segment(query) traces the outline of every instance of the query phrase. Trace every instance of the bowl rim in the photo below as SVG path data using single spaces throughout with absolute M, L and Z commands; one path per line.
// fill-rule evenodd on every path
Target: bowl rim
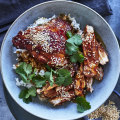
M 86 8 L 94 13 L 102 19 L 108 27 L 113 35 L 117 44 L 118 50 L 119 48 L 119 53 L 118 57 L 120 58 L 120 50 L 118 42 L 116 37 L 115 34 L 110 26 L 102 16 L 91 8 L 83 4 L 77 2 L 69 1 L 57 0 L 59 1 L 49 1 L 45 2 L 35 5 L 32 7 L 26 10 L 16 18 L 7 31 L 5 35 L 1 46 L 0 57 L 0 68 L 2 79 L 3 82 L 8 92 L 15 102 L 26 111 L 31 114 L 39 118 L 46 119 L 45 117 L 42 117 L 36 114 L 31 112 L 32 111 L 29 111 L 17 102 L 17 101 L 14 97 L 10 92 L 6 84 L 5 83 L 4 76 L 3 78 L 2 65 L 2 59 L 1 61 L 2 57 L 3 49 L 5 41 L 10 31 L 14 25 L 17 21 L 18 20 L 25 14 L 31 10 L 36 7 L 41 6 L 45 4 L 53 3 L 62 2 L 76 4 L 80 6 L 82 6 Z M 104 103 L 101 103 L 97 108 L 92 110 L 91 112 L 86 114 L 86 115 L 82 115 L 79 117 L 73 118 L 76 119 L 81 118 L 87 115 L 94 111 L 102 105 Z M 107 100 L 112 93 L 114 89 L 110 92 L 110 93 L 107 98 L 104 102 Z M 118 80 L 116 80 L 115 86 L 112 88 L 115 88 L 116 84 L 117 84 Z M 119 69 L 119 72 L 119 73 L 117 78 L 118 78 L 120 73 L 120 69 Z M 119 68 L 120 68 L 120 66 L 120 61 L 118 67 L 119 65 Z

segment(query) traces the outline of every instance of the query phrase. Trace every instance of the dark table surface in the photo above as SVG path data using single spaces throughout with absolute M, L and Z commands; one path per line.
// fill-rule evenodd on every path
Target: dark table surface
M 13 104 L 9 104 L 11 99 L 10 98 L 10 97 L 6 90 L 3 86 L 2 79 L 0 75 L 0 120 L 15 120 L 14 115 L 16 118 L 16 114 L 14 112 L 13 115 L 11 113 L 9 109 L 9 107 L 13 109 L 15 106 L 13 108 L 14 102 L 15 101 L 11 101 L 12 103 Z M 120 0 L 109 0 L 111 7 L 113 11 L 113 15 L 105 17 L 106 21 L 109 23 L 116 35 L 118 39 L 118 40 L 120 44 Z M 109 99 L 113 100 L 118 104 L 116 104 L 120 110 L 119 102 L 120 104 L 120 100 L 118 96 L 117 96 L 113 93 L 110 97 Z M 120 88 L 120 82 L 120 78 L 117 85 L 116 91 L 117 90 L 120 94 L 120 89 L 118 91 L 117 89 L 118 88 Z M 3 35 L 0 35 L 0 39 L 3 39 Z M 5 100 L 5 95 L 6 97 L 6 99 Z M 6 104 L 6 100 L 7 99 L 7 102 Z M 3 34 L 5 34 L 4 32 Z M 22 118 L 21 120 L 23 120 Z M 5 94 L 4 93 L 5 91 Z M 7 104 L 8 103 L 8 106 Z

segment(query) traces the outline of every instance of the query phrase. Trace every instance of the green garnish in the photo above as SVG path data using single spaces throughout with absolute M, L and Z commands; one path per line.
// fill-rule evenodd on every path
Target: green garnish
M 71 55 L 72 55 L 78 51 L 79 49 L 77 46 L 67 42 L 66 45 L 66 51 L 65 49 L 66 54 Z
M 34 76 L 32 79 L 33 84 L 34 83 L 37 88 L 43 88 L 41 87 L 45 86 L 46 82 L 46 79 L 43 77 L 39 75 Z
M 91 106 L 89 102 L 88 103 L 84 97 L 77 97 L 75 100 L 75 101 L 77 104 L 77 111 L 81 113 L 82 113 L 87 110 L 91 108 Z
M 56 76 L 55 83 L 59 85 L 62 85 L 67 86 L 71 84 L 72 82 L 72 78 L 70 72 L 66 69 L 62 69 L 55 71 L 47 65 L 47 70 L 49 71 L 45 72 L 45 75 L 43 76 L 38 75 L 40 74 L 36 74 L 37 70 L 35 68 L 34 71 L 31 65 L 24 62 L 21 62 L 19 66 L 17 67 L 16 72 L 16 73 L 20 75 L 20 76 L 23 81 L 23 82 L 28 83 L 32 82 L 34 85 L 35 86 L 28 89 L 29 88 L 27 88 L 23 90 L 22 89 L 19 95 L 19 98 L 24 99 L 22 100 L 26 103 L 28 103 L 32 101 L 32 97 L 35 97 L 36 95 L 36 88 L 41 88 L 46 85 L 46 81 L 48 81 L 50 84 L 50 86 L 53 86 L 54 81 L 53 78 L 53 73 Z
M 51 86 L 52 86 L 54 82 L 53 78 L 53 74 L 56 76 L 55 81 L 56 84 L 60 86 L 62 85 L 67 86 L 71 84 L 72 82 L 72 78 L 70 73 L 69 70 L 65 69 L 60 69 L 56 71 L 51 68 L 49 67 L 51 66 L 46 65 L 47 70 L 48 70 L 45 74 L 45 78 L 49 81 L 50 85 Z
M 32 97 L 35 97 L 36 95 L 36 88 L 34 87 L 32 87 L 28 89 L 26 88 L 22 90 L 21 91 L 19 95 L 19 98 L 24 99 L 22 100 L 26 103 L 28 103 L 32 101 Z
M 67 35 L 68 38 L 71 38 L 73 36 L 71 32 L 72 31 L 67 31 L 66 35 Z
M 70 55 L 70 58 L 71 62 L 75 63 L 78 62 L 82 63 L 84 61 L 84 57 L 82 53 L 79 51 L 79 47 L 82 43 L 81 36 L 76 34 L 77 35 L 73 35 L 72 37 L 72 34 L 69 30 L 67 33 L 68 38 L 69 38 L 66 43 L 66 51 L 65 49 L 66 53 L 66 54 Z
M 78 52 L 75 53 L 71 56 L 70 57 L 71 62 L 76 63 L 77 61 L 81 63 L 84 61 L 84 57 L 82 53 Z
M 29 98 L 30 96 L 35 97 L 36 95 L 36 88 L 34 87 L 30 87 L 32 88 L 29 88 L 27 93 L 25 97 L 25 98 Z
M 58 77 L 57 75 L 56 82 L 55 83 L 60 86 L 62 85 L 67 86 L 71 84 L 72 82 L 72 78 L 70 72 L 66 69 L 60 69 L 57 71 Z
M 45 77 L 49 82 L 51 87 L 52 86 L 53 86 L 54 81 L 53 78 L 53 71 L 52 68 L 50 72 L 45 72 Z
M 78 48 L 79 44 L 80 46 L 82 42 L 81 37 L 81 36 L 76 34 L 76 35 L 73 36 L 67 40 L 67 42 L 73 44 L 71 45 L 76 45 Z
M 21 62 L 19 66 L 20 67 L 17 67 L 15 71 L 16 71 L 16 73 L 20 75 L 21 79 L 26 83 L 30 82 L 30 79 L 29 78 L 33 77 L 31 76 L 32 70 L 32 66 L 31 65 L 24 62 Z

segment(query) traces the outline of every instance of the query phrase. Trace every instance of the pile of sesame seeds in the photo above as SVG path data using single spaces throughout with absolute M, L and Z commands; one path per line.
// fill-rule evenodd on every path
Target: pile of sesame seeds
M 51 39 L 52 39 L 49 34 L 49 32 L 45 31 L 44 32 L 44 28 L 42 31 L 38 31 L 34 29 L 36 28 L 31 28 L 30 31 L 30 33 L 28 34 L 25 33 L 25 37 L 31 39 L 32 41 L 31 40 L 32 44 L 31 42 L 32 46 L 32 50 L 33 49 L 39 45 L 41 45 L 42 50 L 46 52 L 47 53 L 52 53 L 53 51 L 52 47 L 51 46 Z
M 102 120 L 118 120 L 120 116 L 119 117 L 120 113 L 120 110 L 116 109 L 118 108 L 116 107 L 114 102 L 113 101 L 109 101 L 108 105 L 104 105 L 104 103 L 102 106 L 92 113 L 88 115 L 88 117 L 90 120 L 100 118 L 102 118 Z
M 36 48 L 39 44 L 41 46 L 42 50 L 46 52 L 47 53 L 60 52 L 61 50 L 64 51 L 65 47 L 65 43 L 66 39 L 64 35 L 65 33 L 63 32 L 65 31 L 64 29 L 62 34 L 58 33 L 58 31 L 56 30 L 56 33 L 55 30 L 56 28 L 53 27 L 54 26 L 56 25 L 51 26 L 49 25 L 53 24 L 52 22 L 51 24 L 47 24 L 48 26 L 39 26 L 36 28 L 29 28 L 24 32 L 24 36 L 28 39 L 32 40 L 28 42 L 31 44 L 32 44 L 32 49 Z M 63 28 L 58 28 L 58 27 L 58 23 L 56 27 L 57 27 L 57 29 L 59 29 L 61 29 L 59 32 L 61 32 L 62 30 L 62 29 Z M 56 22 L 58 22 L 57 20 L 56 18 Z M 60 24 L 64 25 L 63 23 Z M 53 21 L 54 20 L 50 21 L 53 22 Z M 65 26 L 68 27 L 70 26 Z M 54 29 L 54 32 L 53 31 Z
M 47 33 L 43 32 L 38 32 L 37 34 L 33 34 L 32 39 L 35 44 L 34 48 L 35 47 L 39 44 L 42 46 L 42 50 L 46 52 L 47 53 L 52 53 L 52 47 L 50 47 L 50 39 L 51 39 L 49 35 L 49 33 L 45 32 Z

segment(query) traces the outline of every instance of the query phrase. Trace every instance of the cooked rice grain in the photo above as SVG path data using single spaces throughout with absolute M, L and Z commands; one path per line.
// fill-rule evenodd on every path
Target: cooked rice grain
M 41 69 L 42 70 L 46 71 L 46 69 L 44 65 L 39 62 L 36 62 L 33 57 L 31 57 L 29 53 L 26 51 L 23 52 L 17 51 L 18 56 L 19 54 L 18 61 L 21 62 L 25 62 L 29 64 L 31 64 L 32 67 L 37 69 L 38 71 L 39 73 Z

